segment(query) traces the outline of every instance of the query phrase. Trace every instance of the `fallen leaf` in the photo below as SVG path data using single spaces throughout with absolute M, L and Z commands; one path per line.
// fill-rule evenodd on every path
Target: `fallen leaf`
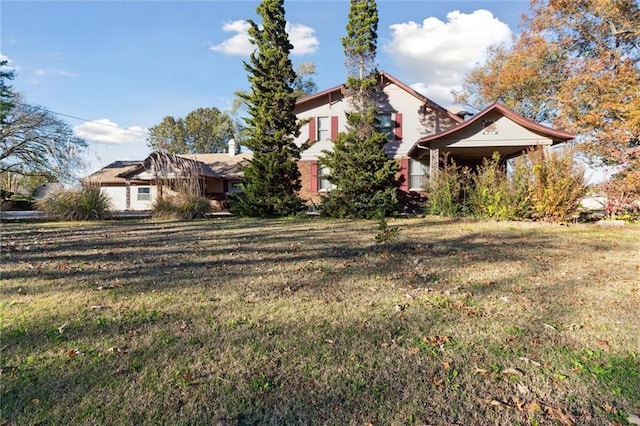
M 433 379 L 432 381 L 433 385 L 437 386 L 439 387 L 443 385 L 444 381 L 443 379 Z
M 489 370 L 476 367 L 475 368 L 475 374 L 479 374 L 484 376 L 485 375 L 489 374 Z
M 573 418 L 570 414 L 565 412 L 561 409 L 549 406 L 545 406 L 545 412 L 551 415 L 557 420 L 564 426 L 573 426 L 574 424 Z
M 77 349 L 70 349 L 67 354 L 69 358 L 72 358 L 79 355 L 83 355 L 83 352 Z
M 539 411 L 543 410 L 542 409 L 541 406 L 536 402 L 534 401 L 526 405 L 526 410 L 531 413 Z
M 521 360 L 527 363 L 530 363 L 534 365 L 535 366 L 539 367 L 542 365 L 541 363 L 530 359 L 525 357 L 520 357 L 519 360 Z
M 525 374 L 521 371 L 515 368 L 511 368 L 511 367 L 503 370 L 502 373 L 507 374 L 522 376 Z
M 606 349 L 609 349 L 609 345 L 608 341 L 599 339 L 596 339 L 596 343 L 602 347 Z
M 521 412 L 524 411 L 525 403 L 518 397 L 512 397 L 512 400 L 514 405 L 517 410 Z
M 527 386 L 523 384 L 519 383 L 516 386 L 517 389 L 519 393 L 525 395 L 529 393 L 529 390 Z
M 441 364 L 445 370 L 449 370 L 451 367 L 449 362 L 445 361 L 441 362 Z

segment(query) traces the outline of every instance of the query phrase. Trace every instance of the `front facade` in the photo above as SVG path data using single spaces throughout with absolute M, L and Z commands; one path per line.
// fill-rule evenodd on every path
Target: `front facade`
M 412 160 L 409 156 L 409 152 L 420 138 L 447 130 L 461 123 L 463 119 L 436 104 L 387 73 L 380 72 L 376 99 L 378 110 L 381 130 L 388 134 L 388 142 L 385 149 L 390 158 L 397 159 L 400 167 L 400 189 L 407 192 L 411 189 L 422 190 L 425 178 L 429 173 L 429 158 Z M 332 189 L 329 183 L 322 175 L 330 171 L 324 171 L 318 161 L 324 151 L 332 149 L 332 142 L 340 132 L 346 131 L 346 113 L 350 107 L 350 103 L 343 93 L 345 86 L 341 85 L 301 99 L 297 103 L 295 112 L 298 118 L 306 122 L 301 130 L 301 135 L 295 140 L 298 147 L 308 141 L 312 145 L 301 154 L 299 165 L 302 182 L 301 197 L 314 203 L 319 202 L 321 195 Z
M 179 186 L 187 185 L 203 196 L 210 199 L 214 209 L 223 210 L 228 193 L 239 192 L 238 185 L 242 178 L 242 166 L 250 158 L 250 154 L 235 154 L 235 146 L 230 146 L 230 154 L 200 154 L 184 155 L 162 154 L 157 152 L 151 153 L 144 161 L 116 161 L 83 179 L 84 184 L 95 184 L 100 186 L 103 193 L 109 197 L 115 210 L 128 211 L 147 211 L 152 209 L 153 204 L 158 197 L 175 193 Z
M 573 135 L 541 125 L 525 118 L 500 104 L 494 104 L 467 120 L 443 108 L 385 72 L 380 72 L 376 97 L 380 130 L 388 134 L 388 142 L 385 147 L 388 156 L 398 161 L 400 200 L 418 200 L 429 181 L 435 179 L 443 158 L 455 161 L 458 166 L 477 166 L 498 151 L 503 161 L 518 156 L 532 148 L 547 147 L 573 139 Z M 116 161 L 84 179 L 86 183 L 97 183 L 110 198 L 116 210 L 150 210 L 155 199 L 171 188 L 165 184 L 167 180 L 190 182 L 197 181 L 203 195 L 211 199 L 215 208 L 224 208 L 224 201 L 229 193 L 239 191 L 238 185 L 242 178 L 242 167 L 251 157 L 250 153 L 236 154 L 236 146 L 232 139 L 227 154 L 170 155 L 165 164 L 160 164 L 160 153 L 153 153 L 142 162 Z M 331 171 L 323 169 L 319 161 L 325 151 L 330 151 L 339 133 L 346 131 L 346 114 L 351 104 L 344 94 L 345 85 L 341 85 L 298 100 L 294 113 L 305 123 L 295 141 L 298 146 L 308 143 L 309 147 L 301 153 L 299 165 L 302 187 L 299 195 L 310 204 L 320 203 L 322 195 L 333 189 L 325 176 Z M 188 176 L 183 173 L 184 164 L 194 166 L 187 168 L 198 172 Z

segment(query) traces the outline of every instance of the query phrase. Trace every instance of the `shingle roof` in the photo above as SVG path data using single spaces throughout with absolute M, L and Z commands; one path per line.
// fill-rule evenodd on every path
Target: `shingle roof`
M 167 161 L 177 163 L 179 159 L 184 162 L 191 163 L 198 168 L 199 173 L 203 176 L 228 179 L 239 179 L 242 175 L 242 164 L 253 156 L 249 153 L 244 153 L 232 156 L 226 153 L 220 154 L 189 154 L 179 155 L 167 154 Z M 141 173 L 149 167 L 153 158 L 159 154 L 154 152 L 148 156 L 145 160 L 139 161 L 115 161 L 83 179 L 84 183 L 111 184 L 125 184 L 127 179 L 135 176 Z
M 83 179 L 83 183 L 93 183 L 97 184 L 106 183 L 118 183 L 125 184 L 127 179 L 117 176 L 131 169 L 140 164 L 140 161 L 114 161 L 101 169 L 91 174 Z

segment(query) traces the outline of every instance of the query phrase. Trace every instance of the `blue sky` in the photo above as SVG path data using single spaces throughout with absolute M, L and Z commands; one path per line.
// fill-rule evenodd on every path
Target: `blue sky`
M 145 130 L 159 123 L 166 116 L 182 117 L 200 107 L 230 108 L 235 90 L 249 88 L 243 64 L 250 50 L 246 34 L 246 19 L 261 20 L 254 11 L 259 1 L 227 0 L 174 1 L 63 1 L 1 0 L 1 55 L 17 73 L 12 88 L 23 94 L 27 103 L 43 106 L 59 115 L 90 143 L 88 173 L 116 160 L 142 160 L 148 153 Z M 495 43 L 508 43 L 511 36 L 519 31 L 520 16 L 529 10 L 529 0 L 491 1 L 412 1 L 378 0 L 379 18 L 377 67 L 390 73 L 445 107 L 452 107 L 449 91 L 458 87 L 466 72 L 476 63 L 483 61 L 486 47 Z M 286 0 L 285 6 L 290 38 L 295 47 L 291 57 L 294 64 L 311 61 L 317 66 L 316 81 L 320 90 L 340 84 L 345 80 L 344 59 L 340 38 L 344 36 L 349 8 L 349 0 Z

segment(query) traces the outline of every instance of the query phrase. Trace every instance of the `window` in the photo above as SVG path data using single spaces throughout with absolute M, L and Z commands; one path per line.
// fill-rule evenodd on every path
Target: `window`
M 137 190 L 137 201 L 150 201 L 151 199 L 151 188 L 149 187 L 138 187 Z
M 230 181 L 228 185 L 228 191 L 232 193 L 238 193 L 242 192 L 241 188 L 240 187 L 241 182 L 239 181 Z
M 328 167 L 323 165 L 318 165 L 318 191 L 329 191 L 335 187 L 326 177 L 332 173 Z
M 419 190 L 424 189 L 426 184 L 428 183 L 429 173 L 429 166 L 428 162 L 421 162 L 424 161 L 428 161 L 428 159 L 418 160 L 410 159 L 409 166 L 409 189 L 414 190 Z
M 378 121 L 378 130 L 382 133 L 388 137 L 394 135 L 395 123 L 392 118 L 392 113 L 386 114 L 378 114 L 376 117 Z
M 317 117 L 317 135 L 316 141 L 322 141 L 330 139 L 330 117 Z

